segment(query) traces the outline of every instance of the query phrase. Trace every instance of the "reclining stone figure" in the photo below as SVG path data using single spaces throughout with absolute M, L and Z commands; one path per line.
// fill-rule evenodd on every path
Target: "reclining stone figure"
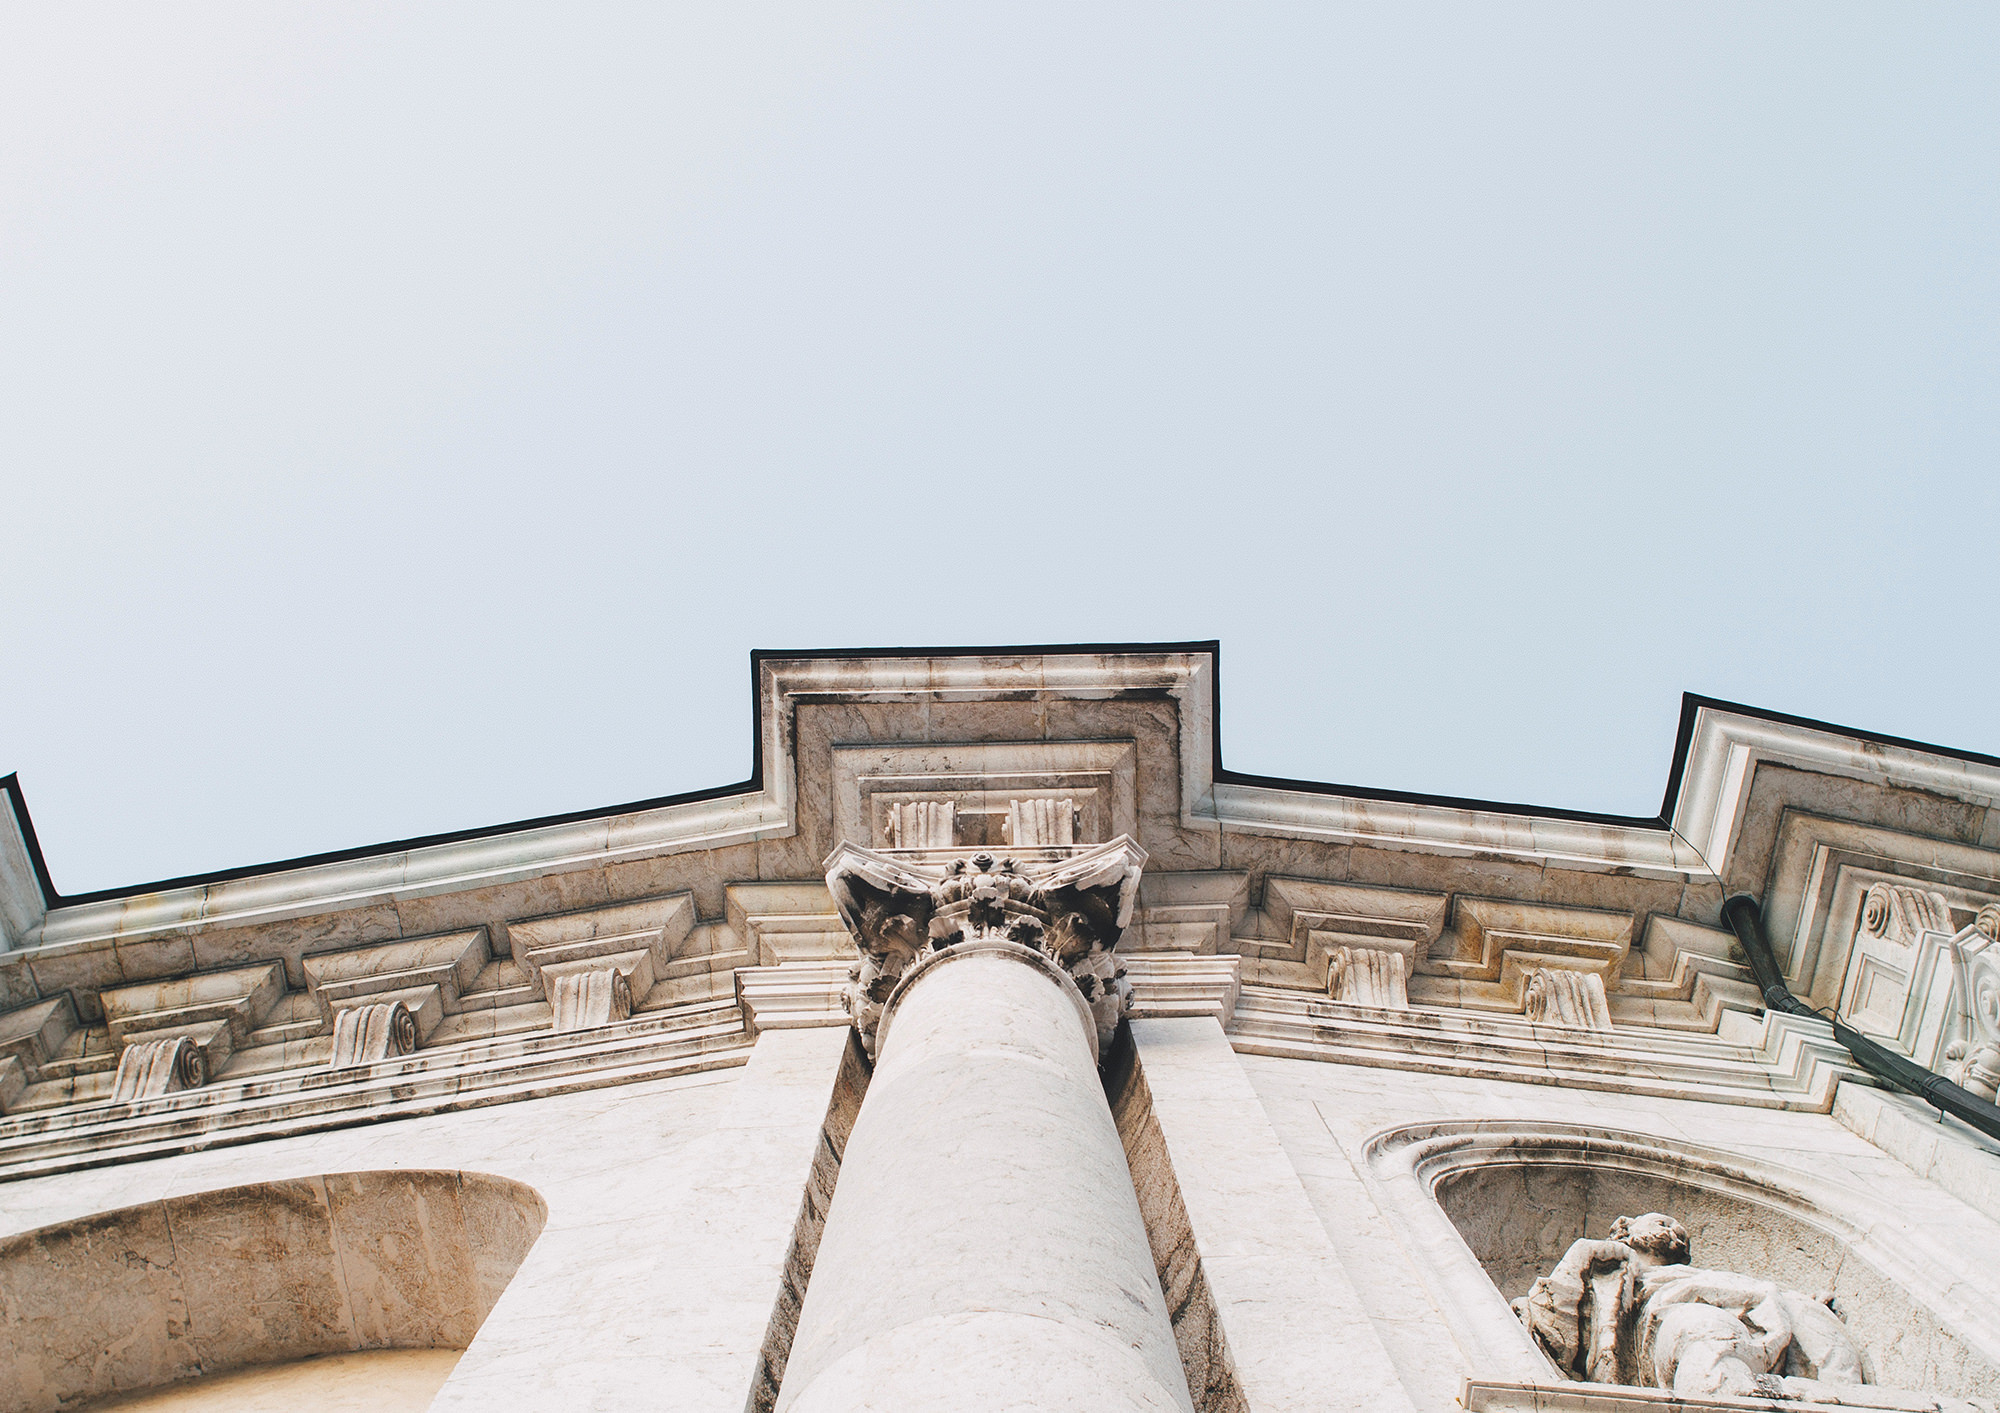
M 1536 1280 L 1528 1295 L 1513 1303 L 1518 1316 L 1566 1375 L 1583 1381 L 1659 1387 L 1683 1395 L 1726 1397 L 1756 1396 L 1831 1401 L 1829 1385 L 1854 1386 L 1864 1382 L 1860 1352 L 1827 1296 L 1811 1297 L 1756 1277 L 1693 1266 L 1689 1235 L 1679 1223 L 1660 1212 L 1616 1220 L 1608 1240 L 1578 1239 L 1550 1274 Z

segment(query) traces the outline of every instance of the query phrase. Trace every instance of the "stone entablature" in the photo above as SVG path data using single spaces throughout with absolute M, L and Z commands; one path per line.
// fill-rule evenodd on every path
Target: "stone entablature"
M 0 960 L 0 1131 L 20 1120 L 107 1105 L 131 1043 L 185 1037 L 203 1056 L 203 1095 L 277 1094 L 319 1075 L 386 1065 L 444 1074 L 513 1045 L 574 1045 L 578 1071 L 603 1063 L 592 1037 L 628 1032 L 641 1039 L 665 1016 L 708 1025 L 721 1005 L 742 1031 L 836 1023 L 852 946 L 819 864 L 842 838 L 925 869 L 983 850 L 1032 870 L 1125 833 L 1149 856 L 1115 951 L 1138 1014 L 1220 1013 L 1247 1046 L 1270 1030 L 1290 1049 L 1325 1051 L 1324 1017 L 1342 1016 L 1342 1048 L 1380 1066 L 1437 1064 L 1436 1049 L 1545 1050 L 1579 1081 L 1625 1082 L 1646 1055 L 1705 1074 L 1708 1093 L 1789 1105 L 1831 1102 L 1818 1040 L 1754 1018 L 1762 1004 L 1716 911 L 1724 888 L 1771 871 L 1772 934 L 1801 996 L 1837 1005 L 1870 888 L 1885 884 L 1943 898 L 1955 931 L 1894 945 L 1921 964 L 1906 994 L 1868 983 L 1877 1011 L 1903 996 L 1898 1046 L 1979 1083 L 1998 1056 L 1980 1050 L 1951 968 L 1978 960 L 1977 910 L 2000 900 L 2000 829 L 1984 822 L 2000 771 L 1702 706 L 1691 719 L 1686 774 L 1670 830 L 1342 796 L 1218 774 L 1213 745 L 1213 657 L 1203 649 L 1161 651 L 908 658 L 758 659 L 760 778 L 743 791 L 552 826 L 41 912 L 12 896 L 0 910 L 16 947 Z M 33 875 L 12 820 L 0 820 L 0 892 Z M 338 1043 L 346 1012 L 400 1006 L 393 1028 L 355 1019 L 353 1045 Z
M 672 805 L 708 828 L 662 842 L 652 810 L 609 820 L 561 861 L 522 868 L 527 830 L 454 854 L 464 876 L 441 882 L 413 849 L 337 898 L 269 879 L 254 921 L 233 879 L 168 923 L 0 956 L 0 1133 L 12 1230 L 94 1221 L 135 1193 L 170 1200 L 382 1164 L 547 1183 L 552 1229 L 438 1405 L 741 1408 L 941 1407 L 1002 1349 L 990 1387 L 1018 1402 L 1021 1371 L 1040 1379 L 1037 1407 L 1152 1388 L 1182 1413 L 1320 1408 L 1329 1398 L 1382 1413 L 1451 1406 L 1593 1410 L 1760 1406 L 1742 1386 L 1703 1386 L 1685 1352 L 1615 1347 L 1644 1326 L 1717 1334 L 1711 1357 L 1763 1339 L 1743 1378 L 1818 1379 L 1852 1406 L 1961 1409 L 1893 1386 L 1982 1397 L 1999 1366 L 1991 1155 L 1857 1079 L 1818 1016 L 1764 1013 L 1715 908 L 1732 869 L 1767 869 L 1786 964 L 1816 998 L 1919 1048 L 1956 1037 L 1968 1078 L 1994 1063 L 2000 1037 L 2000 820 L 1898 795 L 1896 752 L 1881 780 L 1798 770 L 1840 756 L 1823 741 L 1729 735 L 1736 762 L 1714 775 L 1694 722 L 1695 779 L 1735 852 L 1711 873 L 1654 830 L 1650 856 L 1610 858 L 1639 828 L 1493 814 L 1440 843 L 1450 811 L 1217 777 L 1188 652 L 1089 663 L 793 664 L 771 676 L 783 770 L 731 798 Z M 1754 1310 L 1774 1299 L 1840 1352 L 1808 1301 L 1822 1271 L 1870 1382 L 1855 1386 L 1820 1352 L 1793 1359 Z M 1611 1216 L 1683 1220 L 1697 1259 L 1645 1263 Z M 221 1289 L 192 1243 L 146 1279 Z M 1540 1279 L 1554 1327 L 1540 1343 L 1507 1309 Z M 747 818 L 750 796 L 785 801 L 782 820 Z M 384 1253 L 433 1249 L 397 1225 Z M 1897 1161 L 1947 1174 L 1904 1185 Z M 1151 1375 L 1120 1363 L 1144 1345 Z

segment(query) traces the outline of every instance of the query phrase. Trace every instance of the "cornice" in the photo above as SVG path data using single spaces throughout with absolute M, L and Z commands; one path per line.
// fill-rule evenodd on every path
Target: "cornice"
M 1766 713 L 1733 704 L 1690 697 L 1686 705 L 1685 758 L 1677 796 L 1670 796 L 1672 831 L 1718 876 L 1728 870 L 1757 766 L 1767 762 L 1885 787 L 1911 789 L 1987 806 L 2000 803 L 2000 759 Z
M 1692 697 L 1685 699 L 1680 743 L 1662 815 L 1652 820 L 1413 795 L 1241 774 L 1222 767 L 1217 732 L 1219 645 L 1212 643 L 1125 646 L 784 652 L 753 653 L 753 771 L 740 785 L 598 810 L 64 899 L 49 882 L 16 780 L 0 782 L 0 950 L 136 938 L 163 931 L 279 920 L 526 879 L 583 867 L 788 836 L 797 831 L 796 707 L 802 703 L 997 700 L 1034 694 L 1082 700 L 1151 694 L 1174 701 L 1181 737 L 1181 815 L 1185 826 L 1447 855 L 1511 858 L 1563 868 L 1658 878 L 1711 879 L 1727 868 L 1756 765 L 1769 760 L 1876 784 L 1917 788 L 1986 804 L 2000 799 L 2000 761 Z

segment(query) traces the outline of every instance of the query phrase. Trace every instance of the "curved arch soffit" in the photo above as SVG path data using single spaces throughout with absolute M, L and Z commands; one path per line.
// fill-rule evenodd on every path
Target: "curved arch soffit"
M 10 1377 L 0 1383 L 0 1413 L 43 1413 L 110 1395 L 157 1388 L 223 1371 L 335 1353 L 402 1348 L 466 1348 L 544 1228 L 548 1205 L 531 1186 L 498 1175 L 450 1170 L 351 1171 L 256 1182 L 91 1213 L 0 1239 L 0 1301 L 10 1313 L 4 1346 Z

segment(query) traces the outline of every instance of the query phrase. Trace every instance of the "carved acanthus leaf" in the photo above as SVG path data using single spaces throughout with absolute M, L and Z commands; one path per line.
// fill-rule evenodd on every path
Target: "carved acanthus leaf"
M 1107 844 L 1077 851 L 1055 863 L 1022 864 L 981 850 L 943 863 L 912 865 L 845 842 L 827 861 L 827 885 L 858 951 L 847 999 L 848 1010 L 870 1053 L 883 1006 L 908 968 L 919 958 L 974 937 L 998 937 L 1038 949 L 1064 967 L 1088 1002 L 1105 1043 L 1129 1008 L 1131 990 L 1114 950 L 1132 914 L 1145 855 L 1128 837 Z

